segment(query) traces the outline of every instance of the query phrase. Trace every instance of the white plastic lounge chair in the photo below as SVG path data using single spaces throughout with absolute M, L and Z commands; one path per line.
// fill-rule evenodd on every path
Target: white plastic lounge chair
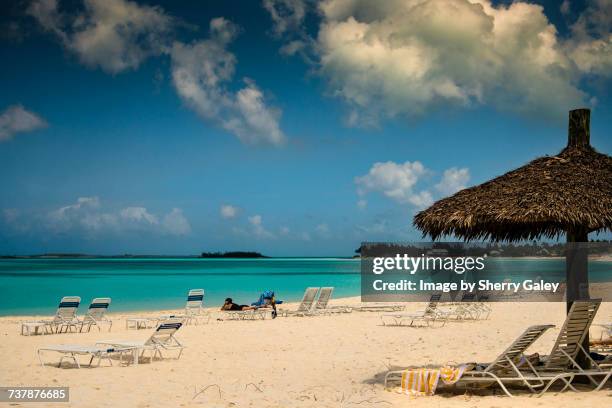
M 302 299 L 296 310 L 279 309 L 279 315 L 286 317 L 289 316 L 306 316 L 314 314 L 315 300 L 320 288 L 318 287 L 308 287 L 305 291 Z
M 431 294 L 429 303 L 424 310 L 411 313 L 400 312 L 396 313 L 387 313 L 380 316 L 382 324 L 386 326 L 402 326 L 404 322 L 409 322 L 408 326 L 416 327 L 414 323 L 419 322 L 424 323 L 427 327 L 437 321 L 442 322 L 442 326 L 444 326 L 448 320 L 448 314 L 437 308 L 442 295 L 441 293 Z
M 80 323 L 81 325 L 80 331 L 82 332 L 86 326 L 88 333 L 92 326 L 96 326 L 100 331 L 100 324 L 108 324 L 108 331 L 110 331 L 112 327 L 112 321 L 105 314 L 111 302 L 111 298 L 106 298 L 95 298 L 92 300 L 87 313 L 82 319 Z
M 42 357 L 42 352 L 56 352 L 62 354 L 58 363 L 58 369 L 65 359 L 72 360 L 75 365 L 79 368 L 82 368 L 76 356 L 79 355 L 85 355 L 90 356 L 90 360 L 88 366 L 91 367 L 94 359 L 98 359 L 96 366 L 99 366 L 103 359 L 107 361 L 112 366 L 111 356 L 115 354 L 119 354 L 120 364 L 123 362 L 123 353 L 131 353 L 137 358 L 137 349 L 134 347 L 110 347 L 94 346 L 67 344 L 62 344 L 60 345 L 55 345 L 42 347 L 37 350 L 37 354 L 42 367 L 44 364 Z
M 160 323 L 156 329 L 148 339 L 144 341 L 103 340 L 96 342 L 96 346 L 106 346 L 122 348 L 136 348 L 140 353 L 140 357 L 143 357 L 146 351 L 150 352 L 151 361 L 153 361 L 158 354 L 160 359 L 163 359 L 162 350 L 179 350 L 179 355 L 175 358 L 179 359 L 185 346 L 180 343 L 175 336 L 176 332 L 180 329 L 183 324 L 181 319 L 170 319 Z M 135 364 L 138 364 L 138 359 L 136 359 Z
M 262 308 L 240 311 L 235 310 L 235 311 L 228 310 L 226 311 L 221 311 L 222 315 L 224 316 L 224 320 L 265 320 L 267 316 L 272 314 L 273 308 L 268 308 L 262 307 Z
M 134 328 L 138 330 L 141 329 L 146 329 L 153 328 L 157 326 L 161 318 L 159 317 L 130 317 L 126 319 L 126 329 Z M 169 315 L 165 318 L 171 318 Z
M 540 395 L 547 391 L 553 384 L 560 382 L 564 385 L 562 391 L 568 388 L 578 392 L 571 382 L 577 377 L 585 377 L 595 386 L 595 390 L 599 390 L 612 376 L 612 367 L 603 368 L 594 361 L 582 345 L 587 335 L 601 303 L 601 298 L 583 301 L 574 301 L 550 354 L 544 360 L 543 366 L 535 366 L 528 363 L 528 369 L 525 369 L 525 376 L 532 376 L 547 385 L 541 390 Z M 590 362 L 591 368 L 587 369 L 583 368 L 578 364 L 577 359 L 581 353 Z
M 353 308 L 353 310 L 361 312 L 396 312 L 405 310 L 405 306 L 397 304 L 389 303 L 376 303 L 372 302 L 372 303 L 363 304 L 359 306 Z
M 539 392 L 538 396 L 542 395 L 553 385 L 560 382 L 563 386 L 561 391 L 568 389 L 579 391 L 571 382 L 577 377 L 587 377 L 595 386 L 594 390 L 600 390 L 612 375 L 612 368 L 603 368 L 593 361 L 581 345 L 599 307 L 601 299 L 585 301 L 575 301 L 570 309 L 564 324 L 550 354 L 544 361 L 542 366 L 536 366 L 526 358 L 523 364 L 519 364 L 517 359 L 544 331 L 531 340 L 536 333 L 525 336 L 529 332 L 538 328 L 549 328 L 554 326 L 532 326 L 507 350 L 497 360 L 482 371 L 472 370 L 465 372 L 459 382 L 465 384 L 493 385 L 497 383 L 507 396 L 513 396 L 506 386 L 513 385 L 525 387 L 534 393 Z M 583 369 L 576 361 L 576 357 L 581 351 L 595 368 Z M 402 371 L 394 371 L 387 374 L 386 381 L 396 380 L 399 372 L 401 378 Z M 516 347 L 512 353 L 507 353 Z M 526 347 L 521 346 L 527 343 Z M 595 380 L 600 377 L 600 381 Z
M 603 330 L 601 331 L 600 338 L 596 340 L 591 340 L 590 350 L 602 354 L 612 354 L 612 323 L 605 324 L 592 325 L 602 327 Z
M 186 325 L 191 323 L 198 324 L 205 319 L 205 322 L 208 323 L 210 319 L 210 314 L 203 307 L 204 289 L 192 289 L 188 292 L 184 314 L 179 314 L 159 316 L 156 320 L 161 320 L 173 318 L 181 318 Z
M 44 333 L 60 333 L 64 331 L 67 332 L 73 328 L 77 331 L 77 327 L 81 322 L 77 319 L 76 314 L 81 299 L 77 296 L 66 296 L 61 299 L 55 315 L 51 320 L 45 320 L 25 322 L 22 323 L 22 335 L 33 334 L 31 329 L 34 328 L 34 334 L 38 333 L 38 329 L 44 327 Z
M 193 323 L 198 324 L 205 319 L 207 324 L 210 319 L 210 313 L 206 311 L 203 307 L 203 299 L 205 293 L 203 289 L 191 289 L 188 294 L 188 295 L 185 307 L 185 324 Z
M 330 306 L 329 302 L 331 299 L 333 293 L 334 287 L 322 287 L 320 290 L 319 295 L 314 308 L 314 312 L 318 314 L 344 313 L 348 313 L 352 312 L 352 308 L 345 306 Z
M 476 306 L 475 299 L 476 297 L 474 293 L 469 292 L 463 294 L 460 301 L 453 303 L 451 307 L 438 308 L 440 312 L 447 314 L 448 318 L 454 318 L 454 320 L 478 320 L 481 316 L 484 310 Z
M 503 352 L 491 363 L 484 365 L 475 365 L 474 369 L 465 371 L 459 381 L 453 385 L 457 387 L 484 386 L 489 386 L 497 383 L 500 387 L 508 396 L 512 396 L 506 386 L 505 377 L 511 374 L 511 380 L 515 382 L 521 380 L 516 374 L 512 375 L 520 359 L 523 354 L 536 340 L 540 338 L 545 331 L 555 326 L 552 325 L 536 325 L 528 328 Z M 402 376 L 405 370 L 399 370 L 389 371 L 385 377 L 385 387 L 388 388 L 393 384 L 401 382 Z M 439 384 L 438 389 L 443 389 L 445 385 Z

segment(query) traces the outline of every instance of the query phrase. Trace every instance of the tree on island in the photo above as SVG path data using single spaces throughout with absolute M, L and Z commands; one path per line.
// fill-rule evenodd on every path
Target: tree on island
M 233 251 L 231 252 L 203 252 L 200 257 L 203 258 L 269 258 L 265 256 L 258 252 L 250 251 Z

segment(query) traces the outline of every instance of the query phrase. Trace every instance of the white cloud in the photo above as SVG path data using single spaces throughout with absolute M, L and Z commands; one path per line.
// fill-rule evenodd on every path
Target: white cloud
M 283 226 L 279 228 L 279 234 L 283 236 L 285 236 L 289 235 L 291 231 L 289 227 L 285 226 Z
M 612 0 L 595 0 L 590 2 L 588 6 L 584 12 L 572 26 L 572 37 L 567 41 L 566 48 L 570 56 L 581 71 L 585 73 L 610 77 L 612 73 Z
M 329 227 L 327 223 L 318 224 L 315 228 L 316 233 L 321 237 L 326 239 L 331 237 L 331 232 Z
M 147 208 L 141 207 L 128 207 L 121 210 L 120 213 L 121 218 L 129 221 L 144 222 L 155 225 L 159 223 L 159 222 L 156 216 L 148 212 Z
M 367 206 L 367 200 L 363 199 L 359 199 L 357 202 L 357 207 L 360 209 L 365 209 Z
M 34 0 L 26 11 L 37 20 L 43 28 L 55 34 L 60 40 L 66 49 L 75 54 L 83 64 L 92 67 L 99 67 L 105 71 L 113 74 L 130 69 L 136 69 L 145 59 L 165 53 L 171 40 L 171 34 L 175 21 L 160 8 L 154 6 L 140 5 L 135 2 L 124 0 L 84 0 L 82 12 L 72 14 L 61 14 L 56 0 Z
M 444 171 L 443 177 L 441 181 L 435 186 L 438 191 L 445 195 L 451 195 L 460 190 L 465 189 L 470 178 L 469 168 L 460 168 L 453 167 Z
M 75 203 L 61 207 L 48 213 L 44 218 L 43 226 L 52 232 L 59 233 L 69 232 L 74 233 L 83 233 L 88 235 L 103 234 L 118 234 L 131 231 L 138 232 L 144 232 L 162 235 L 185 235 L 191 232 L 190 224 L 180 209 L 175 208 L 163 216 L 160 223 L 160 217 L 150 212 L 147 208 L 134 206 L 124 208 L 116 211 L 104 207 L 98 197 L 92 197 L 79 197 Z
M 237 58 L 225 48 L 234 39 L 238 32 L 238 27 L 224 18 L 215 18 L 210 22 L 210 38 L 190 44 L 175 42 L 172 48 L 172 79 L 177 92 L 186 104 L 203 118 L 214 123 L 238 137 L 243 142 L 249 144 L 265 144 L 280 145 L 286 140 L 279 123 L 281 113 L 280 109 L 269 106 L 265 102 L 263 93 L 251 79 L 244 79 L 244 86 L 236 92 L 229 91 L 225 85 L 233 78 Z
M 221 205 L 220 210 L 220 214 L 222 218 L 228 219 L 235 218 L 240 210 L 237 207 L 227 204 L 224 205 Z
M 297 30 L 302 24 L 306 14 L 306 5 L 303 0 L 263 0 L 263 6 L 268 12 L 272 18 L 274 33 L 278 36 L 287 32 Z
M 415 192 L 414 188 L 421 177 L 428 173 L 425 167 L 419 161 L 411 162 L 408 161 L 402 164 L 390 161 L 375 163 L 366 175 L 354 178 L 359 196 L 364 196 L 370 192 L 378 192 L 395 201 L 404 204 L 408 203 L 420 208 L 428 205 L 433 202 L 431 195 L 428 191 Z
M 490 0 L 390 0 L 379 2 L 364 0 L 323 0 L 317 3 L 316 15 L 321 19 L 316 37 L 309 36 L 303 28 L 304 14 L 315 10 L 308 1 L 269 0 L 263 4 L 271 16 L 276 34 L 283 37 L 281 52 L 287 55 L 308 53 L 307 61 L 327 80 L 330 94 L 344 100 L 349 107 L 346 123 L 351 126 L 377 126 L 382 118 L 417 117 L 436 109 L 477 107 L 483 105 L 526 115 L 561 119 L 569 107 L 587 104 L 592 100 L 579 86 L 586 73 L 609 77 L 612 71 L 611 0 L 592 0 L 583 14 L 573 26 L 571 37 L 562 37 L 544 13 L 543 6 L 523 1 L 516 1 L 493 5 Z M 571 13 L 571 1 L 565 0 L 559 7 L 563 14 Z
M 0 114 L 0 142 L 11 140 L 13 136 L 19 133 L 31 132 L 46 127 L 47 125 L 46 121 L 36 114 L 27 110 L 21 105 L 13 105 L 8 107 L 5 111 Z
M 286 138 L 280 127 L 281 110 L 268 104 L 263 92 L 252 79 L 244 78 L 242 86 L 235 90 L 231 83 L 234 75 L 237 57 L 226 49 L 239 33 L 239 27 L 224 18 L 214 18 L 209 23 L 209 39 L 186 44 L 176 40 L 174 30 L 179 21 L 164 12 L 160 7 L 143 5 L 127 0 L 83 0 L 83 8 L 80 12 L 66 13 L 62 12 L 56 0 L 34 0 L 27 9 L 28 14 L 34 17 L 44 29 L 55 34 L 67 50 L 77 55 L 81 63 L 91 67 L 99 67 L 106 72 L 114 74 L 137 68 L 149 57 L 169 55 L 172 61 L 171 76 L 176 91 L 186 105 L 204 119 L 235 135 L 244 143 L 281 145 Z
M 570 13 L 571 9 L 571 5 L 569 0 L 563 0 L 563 1 L 560 7 L 560 12 L 564 15 L 566 15 Z
M 578 80 L 571 61 L 560 44 L 555 27 L 548 20 L 541 6 L 519 2 L 494 7 L 488 0 L 473 2 L 465 0 L 397 0 L 378 3 L 356 0 L 326 0 L 319 6 L 323 20 L 317 37 L 321 74 L 327 78 L 333 94 L 345 100 L 353 111 L 353 123 L 374 122 L 380 117 L 418 116 L 441 106 L 465 107 L 490 104 L 500 110 L 534 113 L 557 117 L 566 112 L 568 107 L 585 102 L 586 96 L 577 86 Z
M 400 163 L 390 161 L 374 163 L 367 174 L 354 179 L 359 197 L 358 207 L 362 209 L 368 205 L 364 197 L 370 192 L 379 192 L 388 198 L 401 204 L 409 204 L 417 208 L 425 208 L 434 202 L 433 188 L 440 194 L 446 196 L 465 188 L 470 178 L 469 168 L 460 168 L 454 167 L 446 169 L 438 183 L 431 188 L 423 188 L 419 191 L 416 190 L 416 185 L 424 180 L 424 176 L 433 174 L 419 161 Z
M 274 234 L 267 230 L 263 225 L 263 219 L 261 215 L 255 215 L 248 217 L 248 221 L 251 225 L 252 229 L 252 233 L 257 237 L 267 239 L 275 237 Z
M 165 231 L 166 232 L 172 235 L 187 235 L 191 232 L 191 228 L 190 224 L 187 219 L 183 214 L 182 210 L 178 208 L 173 208 L 171 212 L 164 216 L 162 223 Z

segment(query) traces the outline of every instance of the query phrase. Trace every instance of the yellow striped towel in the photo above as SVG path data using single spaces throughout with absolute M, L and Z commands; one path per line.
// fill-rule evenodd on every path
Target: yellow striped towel
M 422 368 L 409 370 L 405 370 L 402 374 L 401 385 L 397 392 L 415 396 L 433 395 L 440 379 L 446 384 L 452 384 L 458 381 L 461 377 L 466 368 L 465 364 L 458 367 L 452 367 L 448 366 L 437 369 L 430 369 Z

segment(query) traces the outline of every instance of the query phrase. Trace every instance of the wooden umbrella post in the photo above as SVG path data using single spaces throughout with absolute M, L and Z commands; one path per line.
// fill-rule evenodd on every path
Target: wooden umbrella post
M 583 226 L 576 226 L 567 230 L 566 267 L 566 299 L 567 313 L 570 309 L 572 304 L 575 300 L 586 300 L 590 298 L 589 293 L 588 268 L 588 229 Z M 590 111 L 587 109 L 577 109 L 569 112 L 568 141 L 568 148 L 590 148 Z M 580 355 L 576 362 L 586 369 L 590 366 L 589 361 L 585 356 Z M 582 346 L 588 351 L 589 349 L 589 338 L 588 333 Z

